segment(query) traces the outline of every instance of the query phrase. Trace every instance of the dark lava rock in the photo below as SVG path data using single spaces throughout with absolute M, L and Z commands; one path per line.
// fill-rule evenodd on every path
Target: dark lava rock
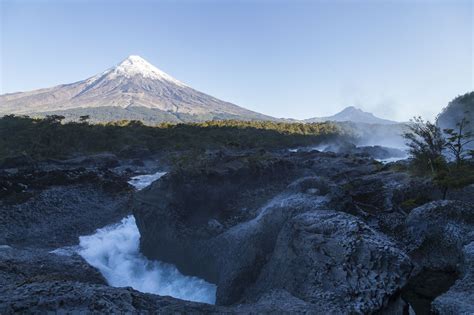
M 13 173 L 10 169 L 4 170 L 0 170 L 0 196 L 5 203 L 22 203 L 36 192 L 52 187 L 82 184 L 94 184 L 100 187 L 116 193 L 130 191 L 131 187 L 127 183 L 126 178 L 118 175 L 106 168 L 94 169 L 95 168 L 87 169 L 83 167 L 77 167 L 61 169 L 56 168 L 46 169 L 48 167 L 41 167 L 29 169 L 17 169 Z
M 54 248 L 77 243 L 78 236 L 91 233 L 96 229 L 117 221 L 130 213 L 129 201 L 131 197 L 132 189 L 128 183 L 126 177 L 117 175 L 108 169 L 98 169 L 94 163 L 90 168 L 78 167 L 75 163 L 72 167 L 66 166 L 57 169 L 57 162 L 32 168 L 21 168 L 13 172 L 4 170 L 0 172 L 0 244 L 23 246 L 37 246 Z M 97 156 L 90 159 L 95 161 Z
M 150 156 L 152 153 L 149 149 L 145 147 L 135 146 L 126 146 L 118 152 L 119 156 L 123 158 L 131 158 L 135 159 L 140 158 L 144 158 Z
M 472 184 L 465 187 L 457 189 L 452 189 L 447 191 L 447 194 L 446 199 L 451 200 L 458 200 L 467 202 L 474 203 L 474 184 Z
M 306 305 L 296 299 L 291 300 L 288 295 L 272 293 L 262 297 L 258 303 L 252 304 L 237 305 L 232 307 L 222 307 L 200 303 L 189 302 L 172 298 L 139 292 L 130 288 L 116 288 L 106 285 L 104 280 L 97 270 L 90 266 L 78 255 L 69 253 L 66 250 L 60 255 L 37 249 L 20 249 L 2 245 L 0 249 L 0 314 L 24 313 L 29 314 L 35 313 L 76 314 L 146 314 L 151 313 L 230 314 L 279 313 L 283 312 L 306 313 Z
M 411 280 L 407 289 L 406 296 L 417 312 L 429 312 L 430 308 L 436 310 L 441 314 L 471 314 L 474 308 L 473 246 L 474 242 L 474 204 L 458 201 L 445 200 L 428 203 L 413 210 L 407 218 L 407 229 L 410 235 L 409 242 L 410 255 L 416 264 L 416 277 Z M 446 291 L 448 291 L 439 297 L 436 296 Z M 429 305 L 434 298 L 434 303 Z
M 441 191 L 431 181 L 421 178 L 415 178 L 406 173 L 383 170 L 366 175 L 353 177 L 345 183 L 341 183 L 346 199 L 343 204 L 345 211 L 360 216 L 372 227 L 391 237 L 399 246 L 404 247 L 406 243 L 407 234 L 405 229 L 406 217 L 411 210 L 421 205 L 434 200 L 440 199 L 442 195 Z
M 106 284 L 105 280 L 99 272 L 88 264 L 77 254 L 58 255 L 44 250 L 34 249 L 20 249 L 4 245 L 0 247 L 0 284 L 5 285 L 20 285 L 28 283 L 51 281 L 78 281 L 97 284 Z
M 38 313 L 73 314 L 113 314 L 174 313 L 202 313 L 217 312 L 215 306 L 184 301 L 166 297 L 162 297 L 155 295 L 142 293 L 130 288 L 113 288 L 105 285 L 85 283 L 72 281 L 49 281 L 42 282 L 27 283 L 15 286 L 7 285 L 0 288 L 0 313 L 4 314 L 21 313 L 34 314 Z
M 406 152 L 400 149 L 382 146 L 377 145 L 373 146 L 357 146 L 351 143 L 346 142 L 344 143 L 338 143 L 330 144 L 324 148 L 324 151 L 335 152 L 335 153 L 356 155 L 360 155 L 373 158 L 374 159 L 403 158 L 406 156 Z
M 43 314 L 47 313 L 62 314 L 280 314 L 284 313 L 301 314 L 309 314 L 305 303 L 284 293 L 274 292 L 265 296 L 256 304 L 246 304 L 229 307 L 217 306 L 180 300 L 172 298 L 139 292 L 129 287 L 121 288 L 116 288 L 104 285 L 69 281 L 50 281 L 29 283 L 17 285 L 6 285 L 0 288 L 0 313 L 5 314 L 19 313 L 32 314 Z
M 76 157 L 64 160 L 49 160 L 55 163 L 64 165 L 83 166 L 98 168 L 102 167 L 109 168 L 118 166 L 120 164 L 119 160 L 115 154 L 109 153 L 98 153 L 100 154 L 78 156 Z
M 423 268 L 438 270 L 449 269 L 457 269 L 457 265 L 462 261 L 462 254 L 464 246 L 474 241 L 474 204 L 466 203 L 459 201 L 442 200 L 429 203 L 412 210 L 407 219 L 407 228 L 410 234 L 411 255 L 419 265 Z
M 287 188 L 292 178 L 298 177 L 314 165 L 306 158 L 317 156 L 309 154 L 300 159 L 261 155 L 253 156 L 218 156 L 218 163 L 212 163 L 212 167 L 180 170 L 169 173 L 153 184 L 135 195 L 133 206 L 135 216 L 141 235 L 141 251 L 150 258 L 176 264 L 182 273 L 198 276 L 218 285 L 217 301 L 221 304 L 234 304 L 242 297 L 243 291 L 258 276 L 258 272 L 271 252 L 280 228 L 292 213 L 307 210 L 321 204 L 321 193 L 328 194 L 330 190 L 316 180 Z
M 439 314 L 474 314 L 474 241 L 463 247 L 463 260 L 461 263 L 460 274 L 459 278 L 447 292 L 437 297 L 432 304 L 432 309 Z
M 89 234 L 96 229 L 120 220 L 130 212 L 129 202 L 130 194 L 112 194 L 101 189 L 100 185 L 89 184 L 62 186 L 55 186 L 39 191 L 35 191 L 33 196 L 24 202 L 12 204 L 0 201 L 0 244 L 47 247 L 52 248 L 76 244 L 79 236 Z
M 472 204 L 458 201 L 437 201 L 418 207 L 441 196 L 430 181 L 412 178 L 361 155 L 313 152 L 279 153 L 263 151 L 228 152 L 216 151 L 201 160 L 184 161 L 185 167 L 179 165 L 158 181 L 136 194 L 131 208 L 129 202 L 131 194 L 124 169 L 148 168 L 147 162 L 129 161 L 117 167 L 115 156 L 81 157 L 65 161 L 0 170 L 0 313 L 187 313 L 331 313 L 376 313 L 405 314 L 409 308 L 401 296 L 418 312 L 472 313 L 473 287 L 474 218 Z M 147 257 L 175 264 L 183 273 L 200 277 L 217 284 L 217 306 L 190 302 L 138 292 L 130 288 L 113 288 L 106 285 L 101 275 L 75 254 L 62 256 L 50 253 L 53 248 L 77 244 L 77 237 L 119 220 L 129 213 L 132 208 L 141 234 L 141 250 Z M 420 292 L 429 296 L 427 306 L 416 297 Z
M 266 256 L 271 252 L 273 244 L 280 228 L 291 213 L 295 211 L 299 211 L 321 202 L 316 198 L 302 198 L 298 196 L 277 196 L 265 205 L 255 218 L 226 228 L 216 234 L 214 228 L 210 229 L 208 223 L 201 226 L 188 226 L 177 221 L 173 220 L 174 214 L 161 212 L 156 216 L 137 216 L 137 225 L 147 232 L 146 237 L 141 237 L 141 250 L 151 258 L 174 263 L 184 273 L 198 276 L 219 285 L 217 298 L 223 305 L 238 301 L 243 291 L 257 275 L 258 270 L 265 261 Z M 160 227 L 154 231 L 152 227 Z
M 409 257 L 396 247 L 386 236 L 373 230 L 359 219 L 351 215 L 336 211 L 318 210 L 297 215 L 288 221 L 279 234 L 272 256 L 263 269 L 257 281 L 246 293 L 246 298 L 251 301 L 258 300 L 261 295 L 272 290 L 285 290 L 295 297 L 308 303 L 308 310 L 318 313 L 340 314 L 345 313 L 369 313 L 386 308 L 392 298 L 405 284 L 410 274 L 412 267 Z M 404 304 L 400 304 L 399 312 L 402 313 Z
M 8 157 L 3 159 L 2 163 L 0 163 L 0 169 L 16 168 L 34 165 L 36 162 L 33 158 L 28 155 L 23 154 L 18 156 Z
M 346 193 L 350 196 L 353 203 L 370 213 L 375 213 L 404 210 L 408 212 L 415 207 L 430 201 L 440 199 L 442 195 L 441 192 L 431 181 L 419 178 L 412 178 L 409 174 L 390 171 L 383 171 L 353 178 L 345 185 Z
M 299 305 L 308 312 L 334 311 L 373 312 L 389 308 L 399 310 L 404 307 L 397 294 L 408 278 L 411 268 L 409 259 L 386 237 L 367 226 L 363 221 L 345 213 L 317 217 L 320 210 L 332 207 L 342 212 L 349 203 L 341 186 L 348 178 L 366 176 L 376 171 L 377 166 L 371 160 L 324 153 L 304 152 L 287 156 L 281 155 L 249 162 L 248 157 L 220 157 L 220 162 L 209 167 L 171 172 L 134 196 L 133 209 L 141 235 L 141 250 L 147 257 L 175 264 L 183 273 L 200 277 L 217 284 L 217 303 L 221 305 L 236 305 L 243 302 L 287 305 L 290 309 Z M 307 235 L 296 226 L 302 212 L 314 219 L 315 235 Z M 310 241 L 323 238 L 327 233 L 327 243 L 318 244 L 329 257 L 324 258 Z M 284 253 L 296 248 L 299 254 L 283 259 Z M 325 267 L 336 272 L 325 277 L 319 274 Z M 330 282 L 341 283 L 344 279 L 350 281 L 348 286 L 331 286 Z M 335 304 L 324 306 L 315 301 L 320 298 L 326 298 L 325 302 Z M 378 185 L 377 193 L 394 188 Z M 342 269 L 344 262 L 347 266 L 344 275 Z M 382 211 L 386 204 L 381 202 Z M 315 227 L 320 223 L 320 231 Z

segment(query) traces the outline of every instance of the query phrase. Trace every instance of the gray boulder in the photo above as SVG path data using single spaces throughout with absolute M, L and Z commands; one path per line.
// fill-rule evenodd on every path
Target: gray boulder
M 97 284 L 106 284 L 105 280 L 98 270 L 89 265 L 83 258 L 76 254 L 64 255 L 59 255 L 42 250 L 36 249 L 22 249 L 11 247 L 3 244 L 0 248 L 0 285 L 20 285 L 26 283 L 53 281 L 78 281 Z
M 317 313 L 371 313 L 386 308 L 405 284 L 410 274 L 412 267 L 409 257 L 397 248 L 388 238 L 372 229 L 359 219 L 351 215 L 339 212 L 326 210 L 319 210 L 300 214 L 289 220 L 279 234 L 272 256 L 263 269 L 255 285 L 246 292 L 246 300 L 257 301 L 269 291 L 278 290 L 286 291 L 293 297 L 308 303 L 308 309 Z M 404 304 L 398 302 L 398 309 L 401 313 Z
M 415 275 L 405 290 L 407 298 L 417 312 L 427 312 L 431 309 L 437 311 L 441 314 L 463 314 L 471 313 L 474 308 L 473 292 L 474 282 L 473 272 L 474 212 L 474 204 L 465 202 L 449 200 L 442 200 L 429 203 L 414 209 L 407 218 L 407 230 L 410 238 L 407 240 L 409 253 L 416 265 Z
M 86 235 L 103 226 L 118 221 L 129 213 L 128 204 L 131 196 L 128 192 L 118 193 L 108 192 L 98 183 L 48 187 L 42 190 L 34 190 L 31 198 L 24 202 L 12 204 L 0 200 L 0 244 L 23 246 L 33 246 L 53 248 L 77 244 L 78 235 Z
M 410 237 L 409 242 L 412 256 L 421 268 L 436 270 L 451 269 L 456 270 L 462 260 L 464 246 L 474 241 L 474 205 L 472 204 L 459 201 L 443 200 L 439 200 L 424 205 L 417 208 L 413 209 L 407 218 L 407 228 Z
M 464 246 L 463 251 L 463 260 L 461 266 L 461 276 L 451 288 L 445 293 L 435 299 L 432 304 L 433 310 L 440 314 L 474 314 L 474 242 L 472 242 L 468 245 Z

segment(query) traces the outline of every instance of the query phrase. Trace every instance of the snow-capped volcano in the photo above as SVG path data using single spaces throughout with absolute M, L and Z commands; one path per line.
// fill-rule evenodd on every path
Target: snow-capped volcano
M 214 119 L 255 119 L 266 120 L 274 118 L 257 113 L 218 99 L 193 89 L 152 65 L 141 57 L 132 55 L 127 58 L 117 65 L 101 73 L 82 81 L 39 90 L 1 95 L 0 100 L 0 114 L 60 114 L 70 118 L 76 118 L 81 115 L 89 115 L 93 120 L 104 121 L 122 119 L 137 119 L 151 122 L 174 121 L 196 121 Z
M 184 84 L 149 63 L 144 59 L 139 56 L 135 55 L 131 55 L 116 66 L 112 68 L 107 70 L 100 75 L 109 77 L 109 79 L 122 76 L 130 78 L 134 76 L 138 75 L 155 80 L 165 81 L 179 85 L 184 86 Z

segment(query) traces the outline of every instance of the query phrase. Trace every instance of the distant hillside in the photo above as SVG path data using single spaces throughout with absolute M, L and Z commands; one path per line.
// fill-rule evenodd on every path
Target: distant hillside
M 443 129 L 448 128 L 455 128 L 456 124 L 457 123 L 462 120 L 463 117 L 467 117 L 470 122 L 469 129 L 474 132 L 474 91 L 457 97 L 450 102 L 442 111 L 437 118 L 437 122 L 438 126 Z
M 344 109 L 340 112 L 332 116 L 324 117 L 318 117 L 307 119 L 306 118 L 305 122 L 322 122 L 326 121 L 345 122 L 349 122 L 371 124 L 396 124 L 399 122 L 383 119 L 377 117 L 371 113 L 362 111 L 362 110 L 357 108 L 353 106 L 349 106 Z
M 45 112 L 34 112 L 27 114 L 31 117 L 43 118 L 49 115 L 60 115 L 65 117 L 67 121 L 76 121 L 79 117 L 87 115 L 91 117 L 87 120 L 91 123 L 100 123 L 124 120 L 137 120 L 142 122 L 147 125 L 156 125 L 164 122 L 175 123 L 180 123 L 201 122 L 213 120 L 243 120 L 245 121 L 260 120 L 256 118 L 244 117 L 239 115 L 224 113 L 192 114 L 164 111 L 157 108 L 149 108 L 141 106 L 131 106 L 126 108 L 110 106 L 102 106 L 100 107 L 77 108 L 66 110 L 56 110 Z M 260 119 L 263 120 L 275 120 L 273 119 Z

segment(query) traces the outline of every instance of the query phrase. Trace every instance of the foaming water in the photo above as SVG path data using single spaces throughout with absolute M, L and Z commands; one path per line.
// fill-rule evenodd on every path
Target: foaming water
M 383 159 L 374 159 L 381 163 L 386 164 L 399 161 L 406 159 L 407 159 L 407 156 L 403 156 L 405 157 L 394 157 Z
M 131 178 L 128 182 L 129 184 L 133 186 L 138 190 L 140 190 L 150 185 L 155 181 L 162 177 L 162 176 L 166 174 L 166 172 L 157 172 L 157 173 L 145 175 L 139 175 Z
M 88 263 L 99 270 L 111 286 L 120 287 L 129 286 L 142 292 L 166 295 L 185 300 L 215 304 L 216 286 L 198 278 L 182 275 L 174 265 L 156 261 L 150 261 L 139 252 L 139 241 L 140 235 L 133 216 L 128 216 L 118 224 L 98 229 L 95 234 L 80 237 L 80 248 L 78 252 Z
M 140 234 L 134 218 L 131 214 L 125 218 L 119 223 L 96 230 L 95 234 L 79 237 L 79 247 L 74 247 L 59 249 L 53 252 L 59 255 L 66 255 L 73 251 L 77 252 L 92 266 L 98 269 L 110 285 L 116 287 L 131 287 L 142 292 L 174 297 L 185 300 L 214 304 L 216 296 L 216 286 L 196 277 L 186 276 L 180 273 L 174 265 L 148 259 L 140 253 L 139 246 Z M 142 175 L 131 178 L 129 184 L 140 190 L 146 187 L 163 176 L 166 172 L 159 172 L 149 175 Z

